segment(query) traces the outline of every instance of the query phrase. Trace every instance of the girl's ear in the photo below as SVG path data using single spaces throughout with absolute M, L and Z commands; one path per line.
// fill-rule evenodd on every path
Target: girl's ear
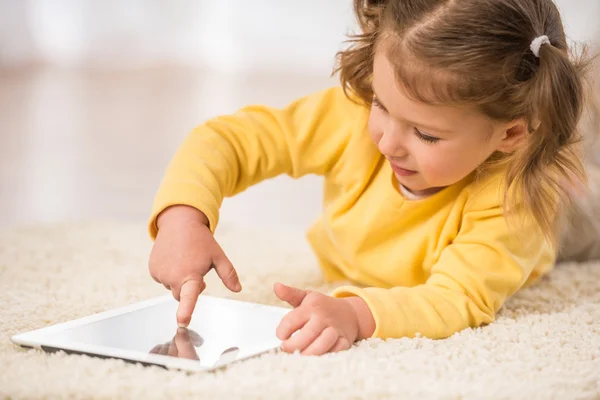
M 521 146 L 524 142 L 529 132 L 528 128 L 528 124 L 526 120 L 522 119 L 518 119 L 513 121 L 512 121 L 506 125 L 501 133 L 501 138 L 497 150 L 506 153 L 512 153 Z

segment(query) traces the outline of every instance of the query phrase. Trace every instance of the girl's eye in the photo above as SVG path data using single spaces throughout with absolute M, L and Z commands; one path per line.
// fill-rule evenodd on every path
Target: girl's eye
M 380 109 L 385 112 L 387 111 L 375 96 L 374 98 L 373 96 L 372 105 Z
M 427 143 L 432 144 L 437 142 L 441 139 L 435 137 L 425 134 L 416 128 L 414 128 L 415 133 L 418 138 L 423 141 Z M 373 96 L 372 103 L 373 106 L 376 107 L 385 112 L 387 112 L 387 111 L 377 98 L 377 97 Z
M 415 133 L 418 138 L 423 141 L 427 143 L 432 144 L 437 142 L 441 139 L 431 136 L 427 135 L 423 133 L 416 128 L 415 129 Z

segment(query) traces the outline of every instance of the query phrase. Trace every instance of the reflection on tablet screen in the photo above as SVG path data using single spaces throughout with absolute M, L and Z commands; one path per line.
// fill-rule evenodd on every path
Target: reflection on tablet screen
M 196 348 L 201 346 L 204 342 L 203 338 L 195 331 L 184 328 L 178 328 L 172 340 L 162 344 L 158 344 L 151 349 L 149 353 L 195 360 L 199 360 L 199 357 Z
M 178 328 L 172 340 L 155 346 L 150 351 L 151 354 L 157 354 L 167 356 L 196 360 L 200 361 L 198 353 L 196 349 L 204 344 L 204 340 L 198 333 L 193 330 L 185 328 Z M 235 360 L 239 351 L 239 347 L 231 347 L 224 350 L 221 354 L 219 359 L 214 365 L 219 365 L 229 363 Z

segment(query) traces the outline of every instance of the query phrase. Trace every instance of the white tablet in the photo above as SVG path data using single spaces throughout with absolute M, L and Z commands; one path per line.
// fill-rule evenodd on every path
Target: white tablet
M 199 297 L 189 328 L 178 328 L 175 319 L 178 303 L 170 294 L 90 316 L 13 336 L 10 340 L 21 346 L 38 348 L 50 352 L 63 350 L 68 353 L 85 354 L 93 356 L 117 358 L 149 365 L 157 365 L 169 368 L 196 371 L 212 370 L 235 361 L 251 357 L 278 348 L 282 342 L 276 338 L 276 328 L 282 318 L 290 309 L 203 295 Z

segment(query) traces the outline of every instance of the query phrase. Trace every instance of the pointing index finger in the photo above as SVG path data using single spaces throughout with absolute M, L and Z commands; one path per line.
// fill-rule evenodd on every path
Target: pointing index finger
M 180 327 L 186 327 L 189 325 L 198 297 L 204 286 L 204 282 L 197 280 L 189 280 L 184 282 L 180 290 L 180 300 L 176 316 L 178 325 Z

